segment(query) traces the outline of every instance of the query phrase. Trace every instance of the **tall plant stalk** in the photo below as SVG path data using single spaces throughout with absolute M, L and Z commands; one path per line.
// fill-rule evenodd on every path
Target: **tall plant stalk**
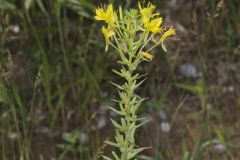
M 135 91 L 144 81 L 144 75 L 137 73 L 138 66 L 144 61 L 151 61 L 155 57 L 149 53 L 154 48 L 161 44 L 163 45 L 164 40 L 170 36 L 175 35 L 175 31 L 172 27 L 168 29 L 162 27 L 162 17 L 160 17 L 159 13 L 154 13 L 155 6 L 149 3 L 146 7 L 142 7 L 139 3 L 139 10 L 135 9 L 131 9 L 128 11 L 123 11 L 120 5 L 118 12 L 114 11 L 112 4 L 111 4 L 106 7 L 100 7 L 95 10 L 96 14 L 95 18 L 98 20 L 105 21 L 107 25 L 102 27 L 102 32 L 106 41 L 106 46 L 105 50 L 107 51 L 109 46 L 111 46 L 118 51 L 120 59 L 117 63 L 121 65 L 121 70 L 113 70 L 113 72 L 124 79 L 124 82 L 120 84 L 113 83 L 116 87 L 119 94 L 119 100 L 115 100 L 119 103 L 119 108 L 108 107 L 122 118 L 118 121 L 111 119 L 112 124 L 115 128 L 115 142 L 109 141 L 105 141 L 106 143 L 119 149 L 119 154 L 112 150 L 113 158 L 116 160 L 133 160 L 137 154 L 147 148 L 137 148 L 135 142 L 135 132 L 137 128 L 147 122 L 144 118 L 140 118 L 137 116 L 137 112 L 144 99 L 137 95 Z M 160 36 L 159 40 L 151 42 L 157 35 Z M 112 160 L 112 158 L 105 156 L 101 156 L 106 160 Z M 150 45 L 149 50 L 145 47 Z M 147 49 L 147 52 L 143 51 Z

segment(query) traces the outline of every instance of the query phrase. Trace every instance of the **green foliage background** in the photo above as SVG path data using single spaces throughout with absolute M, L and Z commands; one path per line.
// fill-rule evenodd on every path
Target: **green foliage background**
M 111 50 L 109 55 L 104 52 L 104 40 L 100 32 L 100 25 L 93 19 L 95 7 L 103 3 L 113 2 L 115 6 L 121 5 L 127 8 L 137 6 L 137 1 L 130 1 L 62 0 L 0 0 L 0 68 L 1 72 L 0 87 L 0 159 L 4 160 L 13 159 L 35 160 L 62 159 L 77 159 L 92 160 L 97 159 L 103 151 L 108 154 L 109 149 L 102 142 L 111 136 L 113 132 L 109 124 L 103 129 L 92 129 L 102 111 L 102 107 L 109 103 L 108 99 L 113 98 L 116 94 L 112 88 L 110 81 L 121 82 L 110 69 L 120 67 L 114 63 L 116 57 Z M 151 2 L 156 3 L 163 16 L 176 27 L 178 36 L 174 42 L 167 43 L 168 53 L 164 54 L 160 49 L 156 50 L 157 58 L 151 63 L 139 69 L 142 73 L 148 72 L 152 74 L 138 93 L 145 97 L 151 97 L 149 104 L 144 104 L 140 114 L 148 114 L 158 119 L 151 126 L 147 126 L 139 132 L 137 138 L 140 144 L 153 147 L 142 155 L 142 159 L 182 159 L 239 159 L 239 137 L 238 139 L 240 106 L 239 95 L 239 78 L 238 80 L 240 57 L 240 4 L 238 0 L 214 0 L 178 1 L 156 0 Z M 178 69 L 181 63 L 190 62 L 196 65 L 202 76 L 196 79 L 178 79 Z M 160 133 L 158 116 L 157 111 L 167 111 L 173 128 L 168 135 Z M 216 143 L 216 139 L 225 146 L 225 151 L 219 155 L 212 146 Z M 210 102 L 214 109 L 206 114 L 202 114 L 199 108 L 205 109 Z M 221 91 L 227 86 L 234 86 L 234 92 L 225 94 Z M 88 141 L 84 143 L 79 142 L 79 136 L 84 133 L 88 134 Z M 47 128 L 47 136 L 36 131 L 43 127 Z M 63 142 L 61 138 L 64 133 L 69 133 Z M 179 133 L 178 128 L 184 128 Z M 227 75 L 227 81 L 223 80 Z

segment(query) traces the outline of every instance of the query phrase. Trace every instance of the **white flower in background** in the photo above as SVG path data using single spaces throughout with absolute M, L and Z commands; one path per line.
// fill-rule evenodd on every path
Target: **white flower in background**
M 225 151 L 225 146 L 220 142 L 216 143 L 216 145 L 214 147 L 215 150 L 219 153 L 221 153 Z
M 79 140 L 80 144 L 83 144 L 87 142 L 88 140 L 88 135 L 85 133 L 80 133 Z
M 104 116 L 100 116 L 102 117 L 98 118 L 96 125 L 96 128 L 99 129 L 104 128 L 106 126 L 107 122 L 106 121 L 106 117 Z
M 68 141 L 71 135 L 71 133 L 69 132 L 66 132 L 62 133 L 62 138 L 63 140 Z
M 162 122 L 160 125 L 161 131 L 165 133 L 168 133 L 170 131 L 171 127 L 170 123 L 168 122 Z
M 12 25 L 12 31 L 15 33 L 19 33 L 20 29 L 18 25 L 14 25 L 13 27 Z
M 195 65 L 189 63 L 185 63 L 181 65 L 179 69 L 180 74 L 184 77 L 189 78 L 196 78 L 198 77 L 198 73 Z

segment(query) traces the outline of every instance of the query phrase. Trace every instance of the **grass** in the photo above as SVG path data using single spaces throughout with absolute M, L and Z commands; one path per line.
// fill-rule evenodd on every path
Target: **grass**
M 108 103 L 107 99 L 114 98 L 115 94 L 111 88 L 110 81 L 116 81 L 116 77 L 108 69 L 116 64 L 105 63 L 115 59 L 114 54 L 108 55 L 104 53 L 104 44 L 98 26 L 93 19 L 93 10 L 99 3 L 98 1 L 74 0 L 59 1 L 29 0 L 24 1 L 12 0 L 1 0 L 0 5 L 0 68 L 1 72 L 0 85 L 0 159 L 4 160 L 13 159 L 39 160 L 58 159 L 79 159 L 97 159 L 102 152 L 107 154 L 110 149 L 103 144 L 104 139 L 111 139 L 113 131 L 108 123 L 101 129 L 95 129 L 102 116 L 114 116 L 108 111 L 103 111 L 99 106 Z M 162 160 L 173 159 L 196 160 L 239 159 L 240 156 L 238 152 L 240 142 L 238 133 L 240 108 L 239 93 L 239 80 L 236 76 L 239 72 L 237 66 L 239 62 L 240 13 L 239 9 L 240 5 L 239 1 L 220 1 L 214 0 L 209 3 L 199 0 L 195 2 L 184 1 L 170 4 L 166 0 L 158 4 L 165 18 L 169 14 L 178 31 L 178 41 L 167 43 L 168 54 L 161 53 L 150 65 L 141 68 L 140 72 L 149 71 L 151 75 L 139 93 L 145 97 L 152 97 L 149 104 L 144 104 L 140 112 L 153 118 L 151 122 L 139 131 L 137 137 L 140 146 L 152 146 L 140 156 L 146 159 Z M 178 68 L 181 64 L 186 62 L 194 64 L 203 75 L 198 79 L 179 78 Z M 166 133 L 161 130 L 161 122 L 170 122 L 171 130 Z M 131 6 L 136 6 L 135 2 L 127 1 L 122 4 L 127 8 Z M 86 142 L 79 140 L 78 136 L 83 137 L 85 133 L 88 137 Z M 168 116 L 163 120 L 159 115 L 160 110 Z M 70 135 L 67 139 L 63 140 L 61 135 L 66 134 Z M 204 80 L 204 85 L 197 84 L 199 80 Z M 197 85 L 202 88 L 196 92 Z M 220 147 L 224 147 L 223 152 Z M 156 52 L 160 52 L 157 48 Z

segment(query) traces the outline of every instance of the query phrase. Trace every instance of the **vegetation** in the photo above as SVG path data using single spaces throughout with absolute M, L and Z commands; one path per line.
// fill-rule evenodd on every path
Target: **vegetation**
M 101 32 L 101 25 L 94 19 L 95 13 L 94 11 L 101 2 L 93 0 L 0 0 L 0 136 L 0 159 L 5 160 L 89 160 L 102 159 L 101 155 L 111 157 L 111 153 L 114 148 L 104 143 L 104 141 L 114 140 L 114 129 L 111 124 L 110 118 L 118 122 L 119 116 L 106 107 L 111 106 L 114 110 L 120 107 L 108 99 L 118 99 L 118 93 L 112 88 L 111 81 L 121 86 L 125 83 L 119 76 L 112 73 L 111 69 L 121 70 L 121 66 L 115 63 L 119 57 L 119 52 L 110 46 L 106 54 L 105 38 Z M 137 159 L 154 160 L 198 160 L 207 159 L 212 160 L 231 159 L 235 160 L 239 159 L 240 139 L 239 133 L 240 125 L 239 117 L 240 109 L 239 93 L 240 75 L 239 69 L 240 63 L 240 2 L 236 0 L 227 1 L 223 0 L 169 1 L 152 1 L 156 6 L 155 10 L 159 11 L 164 22 L 163 27 L 170 29 L 172 24 L 175 29 L 177 36 L 168 38 L 162 46 L 155 47 L 151 52 L 143 50 L 140 57 L 151 61 L 151 63 L 142 63 L 135 71 L 141 75 L 149 72 L 148 77 L 135 92 L 139 96 L 148 98 L 137 111 L 137 115 L 150 120 L 139 128 L 135 135 L 136 147 L 143 146 L 148 148 L 136 156 Z M 138 8 L 138 1 L 113 1 L 109 0 L 104 3 L 122 7 L 122 12 L 126 13 L 129 8 Z M 151 49 L 151 45 L 161 37 L 155 36 L 145 48 Z M 109 33 L 108 45 L 111 46 L 113 35 Z M 144 25 L 145 29 L 153 29 L 148 25 Z M 156 31 L 154 28 L 151 32 L 158 32 L 158 26 Z M 142 6 L 147 6 L 148 0 Z M 116 154 L 121 155 L 117 149 Z M 133 27 L 129 31 L 134 32 Z
M 108 45 L 110 45 L 117 50 L 120 58 L 117 62 L 122 66 L 120 70 L 121 71 L 113 70 L 117 75 L 125 79 L 125 83 L 121 84 L 117 84 L 113 83 L 117 88 L 119 94 L 120 100 L 116 100 L 119 104 L 119 110 L 112 107 L 108 108 L 121 117 L 121 122 L 117 123 L 114 119 L 110 119 L 115 128 L 115 138 L 116 142 L 109 141 L 105 141 L 106 143 L 119 149 L 121 154 L 118 156 L 115 151 L 111 151 L 116 160 L 129 160 L 134 159 L 137 154 L 147 148 L 136 148 L 135 139 L 135 130 L 144 124 L 148 121 L 138 117 L 137 112 L 144 99 L 143 99 L 135 93 L 135 90 L 143 84 L 144 79 L 139 82 L 138 81 L 145 76 L 135 72 L 143 60 L 151 61 L 154 57 L 149 52 L 153 49 L 164 42 L 168 37 L 176 34 L 174 28 L 166 29 L 161 27 L 162 21 L 162 17 L 159 16 L 159 13 L 154 13 L 155 6 L 150 3 L 143 8 L 139 2 L 139 10 L 135 9 L 130 9 L 129 11 L 123 12 L 122 7 L 119 5 L 119 16 L 114 10 L 112 4 L 108 5 L 108 7 L 96 9 L 96 14 L 95 18 L 98 20 L 105 21 L 109 27 L 102 27 L 102 32 L 106 41 L 106 50 L 108 49 Z M 158 35 L 162 37 L 146 50 L 149 51 L 144 53 L 145 46 L 149 44 L 152 39 Z M 103 156 L 104 159 L 111 160 L 108 156 Z M 137 124 L 140 121 L 144 122 Z

